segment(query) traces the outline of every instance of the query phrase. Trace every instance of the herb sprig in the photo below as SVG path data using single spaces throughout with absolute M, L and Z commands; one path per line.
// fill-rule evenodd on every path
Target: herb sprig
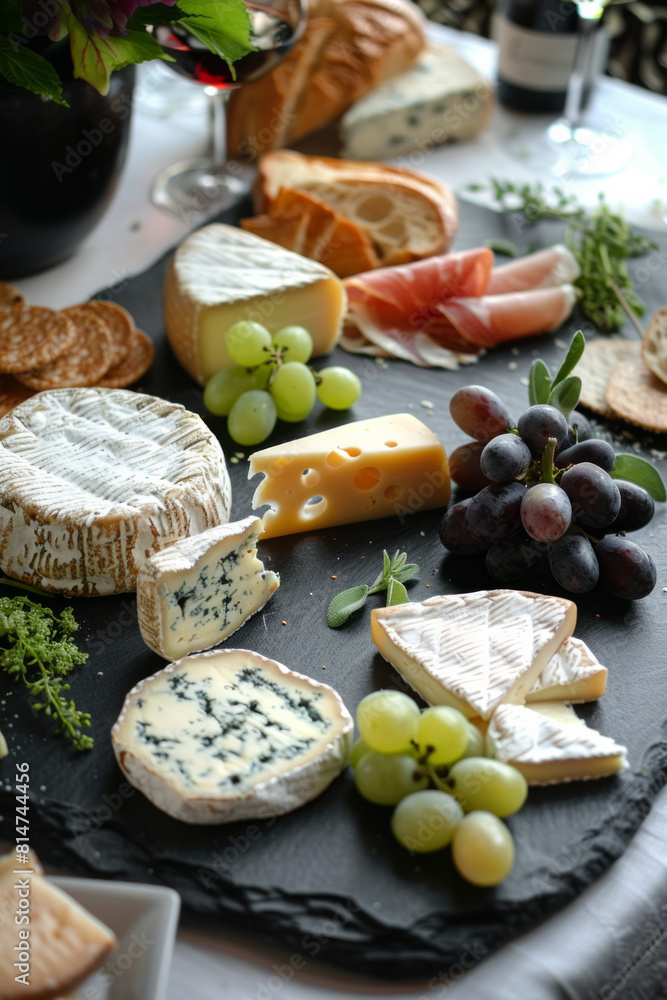
M 42 711 L 57 722 L 56 734 L 69 739 L 78 751 L 92 748 L 93 739 L 80 731 L 90 725 L 90 715 L 77 709 L 73 700 L 65 695 L 71 687 L 64 679 L 74 667 L 84 663 L 89 655 L 78 649 L 71 637 L 78 627 L 70 608 L 63 610 L 60 615 L 24 596 L 0 598 L 0 666 L 6 673 L 24 684 L 31 696 L 31 707 L 35 712 Z
M 362 584 L 342 591 L 332 599 L 327 610 L 327 624 L 332 628 L 337 628 L 344 624 L 353 612 L 363 607 L 369 595 L 387 590 L 387 607 L 409 602 L 409 597 L 404 584 L 415 577 L 419 572 L 419 565 L 407 562 L 407 554 L 397 550 L 392 559 L 383 549 L 383 568 L 371 585 Z
M 655 243 L 633 232 L 622 214 L 612 211 L 601 193 L 597 208 L 590 212 L 580 205 L 576 198 L 558 185 L 547 191 L 541 183 L 523 184 L 490 179 L 491 190 L 497 205 L 507 211 L 520 213 L 529 226 L 546 219 L 567 222 L 564 239 L 580 266 L 581 273 L 574 283 L 580 294 L 580 306 L 584 314 L 603 332 L 613 332 L 621 327 L 625 311 L 635 325 L 646 309 L 635 290 L 627 268 L 627 259 L 660 249 Z M 479 190 L 481 185 L 471 185 L 471 189 Z

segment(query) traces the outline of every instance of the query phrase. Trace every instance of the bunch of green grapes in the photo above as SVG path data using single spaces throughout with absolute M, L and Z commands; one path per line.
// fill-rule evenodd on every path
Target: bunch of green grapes
M 215 416 L 227 416 L 229 436 L 238 444 L 250 446 L 262 443 L 272 432 L 278 418 L 288 422 L 298 422 L 309 416 L 317 397 L 327 407 L 337 410 L 349 409 L 361 395 L 361 382 L 354 372 L 339 366 L 331 366 L 316 372 L 308 365 L 313 349 L 313 340 L 306 328 L 296 325 L 286 326 L 272 335 L 263 325 L 250 321 L 239 321 L 229 328 L 225 336 L 225 344 L 230 357 L 238 367 L 219 370 L 208 382 L 204 391 L 204 405 Z
M 484 756 L 484 739 L 480 731 L 456 709 L 448 706 L 435 706 L 421 711 L 410 697 L 397 691 L 383 690 L 367 695 L 358 706 L 356 720 L 360 736 L 352 748 L 350 764 L 354 772 L 356 787 L 362 796 L 375 804 L 395 807 L 391 821 L 392 831 L 400 844 L 415 853 L 426 853 L 443 849 L 451 844 L 453 863 L 463 878 L 478 886 L 495 886 L 508 875 L 514 864 L 514 844 L 512 835 L 501 819 L 519 811 L 527 798 L 526 778 L 515 767 Z

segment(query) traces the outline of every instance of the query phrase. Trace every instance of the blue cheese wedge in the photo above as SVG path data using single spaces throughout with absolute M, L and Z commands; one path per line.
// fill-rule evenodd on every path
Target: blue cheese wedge
M 538 677 L 526 698 L 528 705 L 560 699 L 575 703 L 595 700 L 605 694 L 608 672 L 582 640 L 570 636 L 565 640 Z
M 281 583 L 277 574 L 265 569 L 257 554 L 257 540 L 262 528 L 261 519 L 250 516 L 241 521 L 219 526 L 192 537 L 180 540 L 152 557 L 140 568 L 137 579 L 137 609 L 140 631 L 147 645 L 165 659 L 175 660 L 187 654 L 216 646 L 234 632 L 253 614 L 262 608 Z
M 565 599 L 511 590 L 496 590 L 435 597 L 420 603 L 411 603 L 372 610 L 372 637 L 380 652 L 424 699 L 432 704 L 452 705 L 469 718 L 478 716 L 487 721 L 501 702 L 521 704 L 544 668 L 565 638 L 572 634 L 576 623 L 576 605 Z
M 510 764 L 522 772 L 530 785 L 546 785 L 577 780 L 589 780 L 614 774 L 627 767 L 626 748 L 582 723 L 572 711 L 572 719 L 564 717 L 563 710 L 547 713 L 538 707 L 505 704 L 496 708 L 487 730 L 486 741 L 488 755 Z
M 127 695 L 120 716 L 112 729 L 112 742 L 118 763 L 128 780 L 158 808 L 175 818 L 193 824 L 213 824 L 259 817 L 267 818 L 293 810 L 319 795 L 346 766 L 352 741 L 353 721 L 338 694 L 330 687 L 247 649 L 208 651 L 176 661 L 140 683 Z
M 341 157 L 353 160 L 378 160 L 418 151 L 421 155 L 426 150 L 449 141 L 471 139 L 488 124 L 493 106 L 493 90 L 490 84 L 449 46 L 431 42 L 414 66 L 380 86 L 355 103 L 341 119 L 340 130 L 342 145 Z

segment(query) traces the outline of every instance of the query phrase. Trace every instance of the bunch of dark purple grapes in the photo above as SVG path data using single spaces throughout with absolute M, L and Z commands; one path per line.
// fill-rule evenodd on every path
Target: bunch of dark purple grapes
M 475 385 L 459 389 L 450 400 L 450 411 L 455 423 L 473 439 L 455 450 L 450 457 L 451 479 L 464 489 L 480 491 L 450 507 L 443 518 L 439 534 L 444 547 L 456 554 L 486 553 L 486 567 L 491 576 L 502 582 L 516 581 L 547 559 L 553 577 L 562 588 L 574 594 L 589 592 L 599 582 L 615 596 L 628 599 L 644 598 L 654 589 L 657 570 L 651 556 L 624 534 L 646 526 L 654 515 L 654 499 L 642 485 L 616 475 L 626 469 L 659 478 L 655 468 L 636 456 L 617 456 L 608 442 L 591 438 L 591 428 L 584 415 L 568 408 L 568 418 L 556 405 L 537 401 L 522 413 L 515 428 L 505 405 L 493 392 Z M 564 391 L 559 395 L 550 379 L 545 379 L 541 394 L 562 403 Z M 570 383 L 570 403 L 581 387 Z

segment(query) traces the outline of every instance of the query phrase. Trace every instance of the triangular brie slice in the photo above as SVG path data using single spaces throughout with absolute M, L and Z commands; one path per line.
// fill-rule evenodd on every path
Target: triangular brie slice
M 523 774 L 530 785 L 544 785 L 597 778 L 613 774 L 627 766 L 626 748 L 591 728 L 548 716 L 527 706 L 504 704 L 496 710 L 489 725 L 486 737 L 487 753 L 515 767 Z
M 374 610 L 372 614 L 372 633 L 374 642 L 382 654 L 424 699 L 432 704 L 453 705 L 470 718 L 478 715 L 487 720 L 502 702 L 523 703 L 538 676 L 564 640 L 571 635 L 576 623 L 576 606 L 569 600 L 513 590 L 496 590 L 435 597 L 420 603 L 412 603 Z
M 607 669 L 601 665 L 595 656 L 582 640 L 569 637 L 563 643 L 542 671 L 526 698 L 526 702 L 531 704 L 559 699 L 575 702 L 582 702 L 594 700 L 604 695 L 606 687 Z

